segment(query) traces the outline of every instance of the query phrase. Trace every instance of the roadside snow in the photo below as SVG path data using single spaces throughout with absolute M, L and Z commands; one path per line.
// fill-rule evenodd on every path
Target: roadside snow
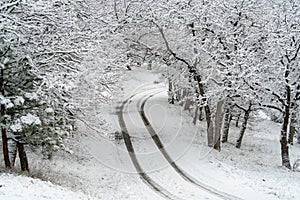
M 166 100 L 166 94 L 161 94 L 150 99 L 145 108 L 147 117 L 151 118 L 151 122 L 157 132 L 170 155 L 177 163 L 180 167 L 197 180 L 200 180 L 213 187 L 217 188 L 245 199 L 283 199 L 287 200 L 300 199 L 300 194 L 298 190 L 300 186 L 300 173 L 289 170 L 281 166 L 280 147 L 280 125 L 271 121 L 261 113 L 259 118 L 251 120 L 246 132 L 241 149 L 235 148 L 235 143 L 239 134 L 239 128 L 232 126 L 230 130 L 229 138 L 229 142 L 222 145 L 222 150 L 219 152 L 207 147 L 206 128 L 205 122 L 201 122 L 197 126 L 193 125 L 189 111 L 182 111 L 182 108 L 176 105 L 169 105 Z M 300 145 L 296 144 L 290 147 L 290 154 L 291 164 L 300 158 Z M 166 116 L 165 120 L 160 116 Z
M 50 199 L 57 200 L 92 200 L 92 198 L 83 194 L 84 193 L 76 192 L 76 193 L 59 186 L 54 185 L 49 182 L 45 182 L 38 179 L 35 179 L 23 176 L 19 176 L 11 174 L 0 174 L 0 199 L 3 200 L 52 200 Z

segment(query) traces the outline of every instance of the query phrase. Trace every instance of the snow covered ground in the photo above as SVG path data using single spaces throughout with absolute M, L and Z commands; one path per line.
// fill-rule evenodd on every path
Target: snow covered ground
M 43 194 L 38 191 L 47 191 L 45 199 L 103 199 L 164 199 L 144 183 L 137 173 L 131 161 L 123 141 L 114 142 L 114 132 L 120 130 L 116 109 L 124 99 L 136 91 L 139 92 L 126 107 L 125 121 L 131 134 L 134 147 L 145 171 L 154 180 L 173 194 L 183 199 L 200 199 L 205 196 L 208 200 L 217 198 L 207 194 L 181 179 L 164 159 L 153 143 L 137 112 L 142 100 L 149 94 L 165 90 L 166 86 L 164 82 L 159 83 L 159 75 L 143 69 L 134 69 L 125 73 L 124 90 L 115 95 L 115 102 L 108 106 L 92 100 L 95 96 L 90 87 L 97 80 L 97 74 L 91 72 L 90 75 L 80 87 L 79 93 L 82 92 L 82 102 L 87 101 L 89 102 L 81 118 L 78 122 L 80 134 L 71 139 L 67 145 L 72 155 L 62 152 L 56 155 L 52 161 L 39 160 L 34 154 L 29 154 L 29 159 L 34 161 L 31 167 L 32 174 L 77 192 L 71 192 L 59 187 L 33 179 L 4 174 L 0 176 L 0 199 L 3 199 L 1 195 L 10 195 L 10 191 L 17 191 L 19 186 L 24 195 L 30 194 L 37 199 L 43 199 Z M 300 199 L 300 173 L 288 170 L 281 167 L 279 139 L 280 125 L 263 118 L 252 120 L 244 138 L 241 149 L 236 149 L 234 145 L 239 129 L 232 126 L 228 143 L 222 145 L 222 151 L 218 152 L 206 147 L 205 122 L 193 126 L 189 111 L 183 111 L 179 105 L 168 105 L 166 92 L 161 92 L 149 99 L 145 105 L 145 113 L 160 138 L 171 158 L 175 160 L 178 166 L 195 179 L 221 191 L 245 199 Z M 291 149 L 291 162 L 300 158 L 300 144 L 295 144 Z M 27 199 L 16 196 L 2 196 L 6 199 Z M 20 182 L 20 186 L 12 184 L 15 182 Z M 58 197 L 57 193 L 63 195 Z M 109 122 L 109 126 L 105 121 Z
M 241 149 L 236 149 L 234 145 L 239 132 L 238 128 L 232 127 L 228 144 L 222 144 L 222 150 L 220 153 L 211 149 L 205 145 L 207 140 L 205 132 L 206 128 L 204 123 L 200 123 L 195 127 L 192 123 L 192 118 L 189 118 L 189 114 L 180 110 L 177 106 L 164 105 L 169 108 L 162 111 L 159 107 L 156 108 L 152 105 L 163 105 L 163 93 L 160 97 L 152 100 L 153 102 L 149 102 L 148 115 L 153 117 L 151 121 L 159 131 L 162 139 L 168 151 L 179 166 L 196 179 L 204 182 L 208 185 L 235 195 L 244 199 L 299 199 L 300 195 L 297 189 L 300 185 L 300 173 L 287 170 L 281 166 L 280 147 L 279 140 L 280 126 L 277 124 L 265 119 L 259 119 L 256 121 L 252 121 L 244 139 Z M 293 162 L 300 157 L 300 146 L 297 144 L 291 148 L 291 161 Z M 168 117 L 162 127 L 162 120 L 154 115 L 163 117 L 163 113 L 158 112 L 167 112 Z M 181 124 L 177 124 L 181 119 L 177 116 L 182 116 Z M 156 104 L 155 101 L 162 101 Z M 186 150 L 182 154 L 182 149 Z M 176 138 L 173 134 L 176 133 Z
M 75 192 L 71 191 L 59 186 L 54 185 L 49 182 L 45 182 L 38 179 L 35 179 L 23 176 L 19 176 L 11 174 L 0 174 L 0 199 L 3 200 L 55 200 L 59 199 L 68 200 L 72 200 L 76 199 L 81 200 L 91 200 L 92 198 L 84 194 L 79 192 Z

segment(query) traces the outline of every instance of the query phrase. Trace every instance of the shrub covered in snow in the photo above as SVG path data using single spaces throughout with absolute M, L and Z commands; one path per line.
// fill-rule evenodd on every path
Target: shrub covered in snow
M 79 59 L 76 45 L 80 45 L 80 41 L 73 43 L 77 36 L 73 34 L 79 30 L 73 23 L 74 8 L 80 8 L 81 2 L 75 3 L 69 2 L 58 7 L 53 2 L 43 1 L 35 1 L 3 0 L 0 4 L 0 18 L 1 22 L 0 29 L 0 101 L 1 109 L 0 126 L 9 137 L 21 144 L 27 144 L 35 148 L 41 148 L 44 155 L 49 156 L 52 151 L 63 147 L 62 142 L 72 129 L 73 115 L 71 111 L 69 89 L 70 91 L 73 76 L 76 75 Z M 79 16 L 80 12 L 75 11 Z

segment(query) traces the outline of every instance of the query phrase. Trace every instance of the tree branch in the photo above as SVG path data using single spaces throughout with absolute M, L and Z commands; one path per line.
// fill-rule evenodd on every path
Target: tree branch
M 283 110 L 282 109 L 273 105 L 263 104 L 261 104 L 261 106 L 273 109 L 280 111 L 282 114 Z
M 186 60 L 177 56 L 175 52 L 173 52 L 169 45 L 169 44 L 166 38 L 162 28 L 156 23 L 157 22 L 152 21 L 157 27 L 163 39 L 167 49 L 172 55 L 174 58 L 182 62 L 187 65 L 190 70 L 192 67 Z
M 232 105 L 235 106 L 240 109 L 244 111 L 245 113 L 247 111 L 246 108 L 243 107 L 237 104 Z
M 297 49 L 293 58 L 290 59 L 290 61 L 294 61 L 297 57 L 300 50 L 300 44 L 299 44 Z

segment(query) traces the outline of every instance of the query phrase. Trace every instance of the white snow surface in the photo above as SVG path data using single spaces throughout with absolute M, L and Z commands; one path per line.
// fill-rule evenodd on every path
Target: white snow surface
M 38 160 L 34 154 L 28 154 L 29 160 L 35 160 L 35 164 L 31 168 L 35 171 L 41 172 L 53 182 L 76 191 L 81 191 L 96 199 L 118 200 L 129 199 L 135 200 L 154 199 L 165 199 L 143 182 L 133 166 L 123 141 L 113 141 L 115 131 L 120 131 L 116 110 L 122 101 L 136 92 L 136 96 L 129 101 L 124 110 L 124 118 L 129 132 L 132 137 L 132 142 L 142 168 L 151 178 L 170 192 L 181 199 L 218 199 L 218 197 L 211 195 L 183 180 L 170 166 L 157 149 L 142 122 L 137 112 L 142 100 L 146 98 L 147 94 L 156 93 L 145 105 L 145 113 L 160 138 L 171 158 L 175 160 L 178 166 L 196 180 L 219 190 L 243 199 L 271 200 L 276 199 L 292 200 L 300 199 L 300 172 L 284 169 L 281 164 L 279 136 L 280 132 L 280 125 L 270 121 L 263 113 L 260 114 L 261 118 L 251 120 L 245 134 L 241 149 L 236 149 L 234 145 L 239 132 L 239 128 L 231 127 L 228 143 L 222 144 L 222 151 L 218 152 L 207 147 L 206 129 L 204 121 L 193 126 L 191 116 L 193 112 L 183 111 L 179 105 L 171 105 L 167 103 L 167 85 L 159 80 L 159 75 L 150 71 L 135 68 L 125 73 L 124 78 L 124 88 L 123 93 L 113 94 L 116 102 L 108 106 L 101 105 L 93 99 L 94 95 L 90 90 L 90 85 L 97 79 L 97 75 L 89 77 L 85 84 L 81 85 L 78 92 L 86 92 L 83 96 L 82 102 L 89 102 L 85 110 L 89 114 L 77 122 L 81 135 L 71 139 L 66 144 L 66 148 L 73 152 L 72 156 L 64 153 L 56 155 L 52 161 Z M 298 143 L 290 147 L 291 164 L 300 158 L 300 147 Z
M 239 128 L 232 127 L 228 144 L 222 144 L 222 151 L 218 152 L 207 147 L 206 128 L 204 123 L 199 123 L 196 127 L 191 123 L 192 119 L 188 111 L 183 112 L 181 107 L 177 105 L 168 105 L 167 100 L 167 84 L 161 82 L 158 74 L 142 69 L 135 69 L 126 73 L 126 81 L 124 85 L 124 94 L 118 101 L 123 100 L 135 93 L 139 93 L 125 106 L 124 119 L 133 140 L 134 147 L 141 165 L 151 178 L 173 194 L 182 199 L 216 199 L 217 197 L 209 195 L 190 184 L 183 181 L 181 177 L 176 174 L 159 152 L 151 139 L 138 114 L 138 107 L 146 94 L 163 91 L 149 100 L 145 107 L 146 114 L 165 146 L 167 151 L 176 162 L 178 166 L 194 178 L 220 191 L 228 193 L 244 199 L 300 199 L 298 189 L 300 185 L 300 174 L 281 167 L 279 135 L 281 126 L 272 122 L 261 112 L 259 120 L 251 121 L 246 133 L 241 149 L 236 149 L 234 145 L 239 132 Z M 115 185 L 116 181 L 114 175 L 109 181 L 105 179 L 100 181 L 102 186 L 106 183 L 110 187 L 103 187 L 104 194 L 108 193 L 113 196 L 103 196 L 109 199 L 156 199 L 161 197 L 147 186 L 138 176 L 132 164 L 123 141 L 117 144 L 102 135 L 83 125 L 81 131 L 89 134 L 82 143 L 98 164 L 107 170 L 102 176 L 108 177 L 114 170 L 118 177 L 119 184 Z M 110 122 L 115 130 L 120 130 L 115 110 L 119 103 L 101 109 L 101 115 Z M 290 150 L 292 164 L 300 155 L 299 145 L 294 145 Z
M 52 183 L 43 181 L 40 180 L 18 175 L 8 174 L 0 174 L 0 199 L 3 200 L 91 200 L 92 198 L 82 193 L 78 192 L 74 192 L 64 188 L 60 186 L 53 185 Z

